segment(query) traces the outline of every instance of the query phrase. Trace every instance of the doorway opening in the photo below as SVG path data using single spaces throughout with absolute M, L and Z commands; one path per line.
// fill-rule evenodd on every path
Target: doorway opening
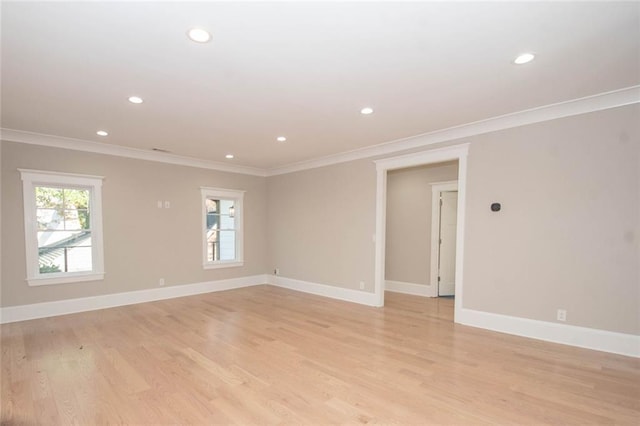
M 454 146 L 379 160 L 376 161 L 377 176 L 376 191 L 376 222 L 375 245 L 375 294 L 376 306 L 384 306 L 386 246 L 387 185 L 388 171 L 424 165 L 454 161 L 458 161 L 458 174 L 457 178 L 458 184 L 457 193 L 455 197 L 457 206 L 455 217 L 455 246 L 453 250 L 455 254 L 453 280 L 453 288 L 455 296 L 454 309 L 454 322 L 462 310 L 463 294 L 463 275 L 462 270 L 464 250 L 464 228 L 466 185 L 468 144 L 462 144 Z

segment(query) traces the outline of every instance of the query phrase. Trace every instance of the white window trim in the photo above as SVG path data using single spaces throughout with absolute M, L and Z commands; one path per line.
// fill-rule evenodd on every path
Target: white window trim
M 204 269 L 213 269 L 243 266 L 244 262 L 243 251 L 244 242 L 243 221 L 244 212 L 243 207 L 243 200 L 245 191 L 225 189 L 209 187 L 201 187 L 201 193 L 202 225 L 201 229 L 202 241 L 202 260 Z M 236 256 L 235 260 L 207 261 L 207 242 L 205 229 L 207 230 L 205 202 L 206 198 L 227 199 L 234 199 L 236 232 Z
M 36 286 L 100 280 L 104 279 L 104 258 L 102 224 L 102 193 L 101 193 L 103 177 L 97 176 L 55 172 L 24 169 L 18 169 L 21 174 L 23 185 L 25 240 L 27 276 L 26 280 L 29 286 Z M 92 255 L 92 271 L 41 274 L 39 269 L 37 232 L 36 206 L 34 193 L 36 186 L 45 186 L 48 185 L 60 185 L 70 187 L 90 188 Z

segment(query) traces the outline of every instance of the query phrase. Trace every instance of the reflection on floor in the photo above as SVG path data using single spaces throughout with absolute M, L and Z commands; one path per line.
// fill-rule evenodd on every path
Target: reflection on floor
M 387 293 L 386 307 L 375 308 L 268 286 L 253 287 L 10 324 L 1 325 L 1 424 L 236 424 L 249 425 L 278 424 L 313 425 L 366 423 L 412 425 L 441 424 L 469 425 L 616 424 L 640 424 L 640 363 L 637 359 L 522 338 L 453 323 L 453 299 L 421 297 Z
M 385 308 L 394 310 L 411 312 L 423 316 L 452 322 L 454 318 L 454 297 L 438 297 L 436 298 L 416 296 L 386 291 L 385 294 Z

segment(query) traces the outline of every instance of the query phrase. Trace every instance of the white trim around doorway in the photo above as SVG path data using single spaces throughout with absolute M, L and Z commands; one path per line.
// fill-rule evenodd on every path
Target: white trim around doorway
M 462 309 L 463 293 L 463 269 L 465 210 L 466 202 L 467 158 L 469 144 L 459 144 L 453 146 L 409 154 L 375 161 L 377 173 L 376 188 L 375 257 L 375 279 L 374 292 L 375 306 L 384 306 L 385 266 L 386 216 L 387 172 L 391 170 L 450 161 L 458 161 L 458 203 L 457 220 L 455 298 L 454 321 L 457 321 Z

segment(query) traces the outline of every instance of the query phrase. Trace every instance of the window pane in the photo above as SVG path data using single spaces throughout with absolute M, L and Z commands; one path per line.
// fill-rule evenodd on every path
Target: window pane
M 68 230 L 72 230 L 89 229 L 90 224 L 89 219 L 89 213 L 87 209 L 81 210 L 77 210 L 64 210 L 64 229 Z
M 67 271 L 69 272 L 92 271 L 92 247 L 71 247 L 67 249 Z
M 219 202 L 218 200 L 210 199 L 206 199 L 205 201 L 205 205 L 207 213 L 215 213 L 219 212 L 218 204 Z
M 235 260 L 236 256 L 235 245 L 236 244 L 235 237 L 235 231 L 209 231 L 207 239 L 207 261 L 231 260 Z
M 59 188 L 44 187 L 38 186 L 35 189 L 36 203 L 36 207 L 41 208 L 48 208 L 61 209 L 63 205 L 63 190 Z
M 87 209 L 89 206 L 89 190 L 85 189 L 64 189 L 64 205 L 65 209 Z
M 235 218 L 233 217 L 222 215 L 219 219 L 220 224 L 219 229 L 225 229 L 229 230 L 230 229 L 235 229 Z
M 65 217 L 65 229 L 69 230 L 82 229 L 89 229 L 89 199 L 90 193 L 88 189 L 70 189 L 66 188 L 63 193 L 64 197 Z
M 219 248 L 220 246 L 219 255 L 219 260 L 235 260 L 236 256 L 235 243 L 235 231 L 219 231 Z
M 207 230 L 219 229 L 219 215 L 212 213 L 207 213 L 206 218 L 207 226 Z
M 38 247 L 40 271 L 41 273 L 70 272 L 88 271 L 92 270 L 91 234 L 87 231 L 70 232 L 62 231 L 58 231 L 52 232 L 47 231 L 38 233 L 39 249 Z
M 39 253 L 45 250 L 50 250 L 64 246 L 91 246 L 91 235 L 90 231 L 83 230 L 69 231 L 59 230 L 61 231 L 40 231 L 37 233 Z
M 81 229 L 80 223 L 78 217 L 78 211 L 76 210 L 65 210 L 64 213 L 65 229 L 68 230 L 76 230 Z
M 206 229 L 204 230 L 205 250 L 204 255 L 205 263 L 209 263 L 211 267 L 217 267 L 216 262 L 226 267 L 225 263 L 234 265 L 242 260 L 242 242 L 238 240 L 242 234 L 242 210 L 243 192 L 232 190 L 217 190 L 213 188 L 202 188 Z M 204 264 L 205 268 L 209 265 Z
M 207 261 L 215 261 L 220 260 L 219 255 L 219 240 L 218 231 L 209 231 L 207 234 Z
M 222 229 L 235 229 L 235 204 L 234 200 L 216 199 L 206 199 L 205 201 L 207 213 L 206 215 L 207 221 L 207 230 Z
M 36 211 L 38 230 L 43 230 L 50 229 L 48 230 L 64 229 L 64 222 L 63 211 L 62 209 L 42 208 L 38 208 Z
M 220 200 L 220 206 L 221 214 L 224 215 L 230 216 L 234 216 L 235 213 L 234 200 L 226 200 L 222 199 L 224 200 Z
M 90 229 L 91 224 L 90 223 L 90 217 L 89 210 L 85 209 L 79 209 L 77 210 L 78 218 L 81 229 Z
M 42 274 L 64 272 L 62 264 L 63 260 L 62 256 L 57 257 L 54 259 L 45 258 L 41 255 L 39 258 L 39 272 Z M 61 249 L 60 254 L 63 254 Z

